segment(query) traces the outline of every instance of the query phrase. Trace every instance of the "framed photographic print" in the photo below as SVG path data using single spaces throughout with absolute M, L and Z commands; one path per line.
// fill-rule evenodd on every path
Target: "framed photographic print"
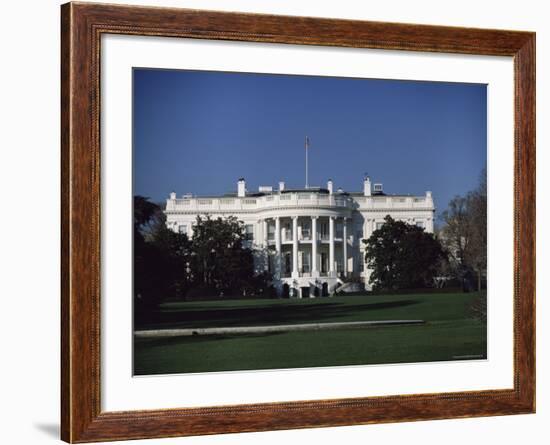
M 535 411 L 535 34 L 524 32 L 96 4 L 69 3 L 62 6 L 62 440 L 84 442 L 528 413 Z

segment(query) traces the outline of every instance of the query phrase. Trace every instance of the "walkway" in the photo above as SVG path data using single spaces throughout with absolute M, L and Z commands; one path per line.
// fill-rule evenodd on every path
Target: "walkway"
M 398 325 L 414 325 L 423 324 L 424 320 L 384 320 L 382 321 L 367 321 L 345 322 L 295 324 L 263 326 L 231 327 L 195 328 L 169 329 L 147 330 L 136 331 L 134 335 L 141 338 L 153 338 L 202 335 L 223 335 L 246 334 L 253 334 L 274 333 L 300 331 L 330 330 L 393 326 Z

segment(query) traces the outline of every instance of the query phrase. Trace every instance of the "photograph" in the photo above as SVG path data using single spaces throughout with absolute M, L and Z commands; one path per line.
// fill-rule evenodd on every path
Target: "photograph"
M 369 365 L 487 359 L 487 84 L 164 69 L 133 67 L 133 374 L 137 376 L 188 373 Z

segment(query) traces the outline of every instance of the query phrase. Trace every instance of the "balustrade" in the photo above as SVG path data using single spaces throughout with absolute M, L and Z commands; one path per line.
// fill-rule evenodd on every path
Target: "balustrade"
M 191 211 L 196 210 L 201 212 L 218 210 L 222 207 L 224 211 L 233 210 L 249 209 L 266 210 L 281 207 L 291 207 L 310 206 L 354 208 L 358 206 L 362 209 L 403 208 L 424 208 L 432 205 L 432 200 L 425 197 L 401 196 L 374 196 L 370 197 L 356 196 L 352 197 L 345 195 L 330 195 L 315 193 L 296 192 L 292 193 L 275 194 L 256 197 L 234 198 L 221 197 L 217 198 L 203 198 L 197 197 L 171 199 L 167 200 L 167 211 Z

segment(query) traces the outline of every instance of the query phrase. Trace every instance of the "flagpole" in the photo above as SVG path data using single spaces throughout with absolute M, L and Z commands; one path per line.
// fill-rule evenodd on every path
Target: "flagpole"
M 309 188 L 308 181 L 308 156 L 309 140 L 307 136 L 306 135 L 305 142 L 305 171 L 306 181 L 305 188 L 307 189 Z

